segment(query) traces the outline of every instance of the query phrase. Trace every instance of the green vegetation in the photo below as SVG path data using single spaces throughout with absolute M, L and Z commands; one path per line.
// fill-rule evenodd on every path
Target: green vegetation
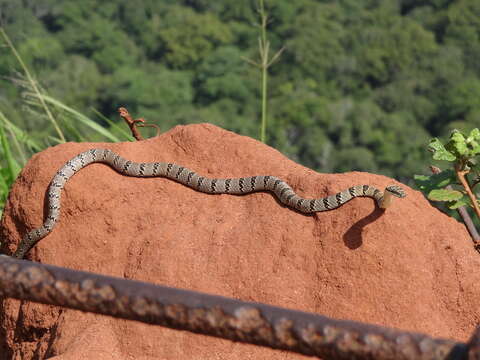
M 258 25 L 260 29 L 260 36 L 258 40 L 260 61 L 256 62 L 250 59 L 245 59 L 251 64 L 259 68 L 261 71 L 262 80 L 261 85 L 261 96 L 262 100 L 261 115 L 261 121 L 260 140 L 265 143 L 266 141 L 267 117 L 267 106 L 268 74 L 268 70 L 273 63 L 278 59 L 285 48 L 283 47 L 270 58 L 269 54 L 270 50 L 270 43 L 267 38 L 267 27 L 269 20 L 268 15 L 266 12 L 263 0 L 259 0 L 259 5 L 258 12 L 261 20 Z
M 98 115 L 110 124 L 111 128 L 116 130 L 123 135 L 122 139 L 114 135 L 113 131 L 105 128 L 100 125 L 93 120 L 55 99 L 47 95 L 38 87 L 36 82 L 25 63 L 8 36 L 2 28 L 0 28 L 0 34 L 3 38 L 23 70 L 26 81 L 21 82 L 23 88 L 25 88 L 24 97 L 29 99 L 24 102 L 30 105 L 33 113 L 36 113 L 35 107 L 39 107 L 43 109 L 49 122 L 58 137 L 51 136 L 49 137 L 52 142 L 41 144 L 35 140 L 20 128 L 7 119 L 7 118 L 0 110 L 0 153 L 2 156 L 3 163 L 0 162 L 0 219 L 10 189 L 19 172 L 27 160 L 26 153 L 39 151 L 47 145 L 52 143 L 55 144 L 66 142 L 66 138 L 51 111 L 50 107 L 63 111 L 62 118 L 64 121 L 64 127 L 71 130 L 71 137 L 75 134 L 78 141 L 87 141 L 87 139 L 81 136 L 78 125 L 80 123 L 91 129 L 110 141 L 132 140 L 132 136 L 116 124 L 107 119 L 97 112 Z M 17 161 L 13 154 L 11 144 L 14 144 L 21 162 Z M 6 134 L 7 130 L 11 134 L 8 138 Z
M 480 153 L 480 130 L 476 127 L 467 136 L 456 129 L 452 131 L 449 141 L 444 145 L 437 137 L 431 140 L 428 148 L 432 153 L 432 157 L 434 161 L 446 161 L 452 164 L 451 168 L 442 171 L 435 166 L 431 166 L 432 175 L 428 176 L 424 175 L 414 175 L 416 186 L 426 195 L 429 200 L 436 202 L 443 202 L 451 210 L 456 209 L 464 222 L 470 234 L 476 250 L 480 252 L 480 237 L 475 225 L 479 223 L 480 217 L 480 210 L 479 201 L 473 189 L 480 183 L 480 165 L 476 158 Z M 477 216 L 473 222 L 466 209 L 468 207 L 473 208 Z
M 474 209 L 480 219 L 480 211 L 479 202 L 472 189 L 480 182 L 480 165 L 475 157 L 480 154 L 480 130 L 476 128 L 472 130 L 468 136 L 463 134 L 457 130 L 453 131 L 448 142 L 444 146 L 440 140 L 436 138 L 431 140 L 429 146 L 434 160 L 451 162 L 453 169 L 448 169 L 439 173 L 428 176 L 422 175 L 415 175 L 415 179 L 419 188 L 424 192 L 428 199 L 435 201 L 444 201 L 450 209 L 456 209 L 462 206 L 468 205 Z M 454 188 L 452 185 L 458 185 L 459 189 Z
M 254 1 L 220 0 L 108 1 L 45 0 L 40 3 L 0 0 L 0 23 L 8 37 L 0 35 L 0 168 L 0 201 L 4 201 L 4 188 L 16 175 L 19 169 L 34 152 L 63 141 L 115 141 L 127 139 L 116 110 L 123 105 L 134 115 L 156 123 L 165 131 L 177 124 L 209 122 L 242 134 L 258 138 L 261 118 L 266 123 L 266 68 L 261 72 L 243 59 L 255 59 L 258 53 L 258 3 Z M 263 7 L 270 20 L 261 31 L 261 48 L 268 65 L 268 50 L 285 48 L 280 60 L 268 69 L 268 143 L 296 161 L 321 172 L 367 171 L 388 175 L 408 183 L 414 173 L 425 173 L 430 160 L 424 146 L 431 137 L 445 138 L 455 127 L 466 134 L 479 125 L 480 112 L 480 2 L 473 0 L 277 0 L 265 1 Z

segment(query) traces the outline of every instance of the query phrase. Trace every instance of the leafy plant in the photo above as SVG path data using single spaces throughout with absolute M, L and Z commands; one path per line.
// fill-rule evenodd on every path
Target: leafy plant
M 480 166 L 476 158 L 480 153 L 480 130 L 476 128 L 466 135 L 457 130 L 453 130 L 447 143 L 443 144 L 437 137 L 431 140 L 428 147 L 432 154 L 433 159 L 439 161 L 446 161 L 452 164 L 453 168 L 429 175 L 415 175 L 414 178 L 416 183 L 419 188 L 427 197 L 430 201 L 440 201 L 445 202 L 449 209 L 457 209 L 463 206 L 468 206 L 473 208 L 480 220 L 480 212 L 479 201 L 474 191 L 476 185 L 480 184 Z

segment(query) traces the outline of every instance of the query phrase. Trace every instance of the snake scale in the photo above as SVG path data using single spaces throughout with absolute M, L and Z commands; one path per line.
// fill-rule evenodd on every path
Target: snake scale
M 172 163 L 157 162 L 149 163 L 136 163 L 124 158 L 110 150 L 104 149 L 92 149 L 79 154 L 67 162 L 56 174 L 50 184 L 48 191 L 48 215 L 42 226 L 29 232 L 21 241 L 14 255 L 18 258 L 23 258 L 28 251 L 40 240 L 50 233 L 59 219 L 61 204 L 61 193 L 67 181 L 77 172 L 91 163 L 106 163 L 122 175 L 137 177 L 164 177 L 178 182 L 198 191 L 211 194 L 234 194 L 238 195 L 261 191 L 270 191 L 277 197 L 280 202 L 303 213 L 312 213 L 335 209 L 356 197 L 369 197 L 375 199 L 380 208 L 393 195 L 401 198 L 406 196 L 404 190 L 399 186 L 393 185 L 386 188 L 385 193 L 369 185 L 353 186 L 346 190 L 327 197 L 316 199 L 306 199 L 298 196 L 286 182 L 274 176 L 258 176 L 224 179 L 212 179 L 204 177 L 185 167 Z

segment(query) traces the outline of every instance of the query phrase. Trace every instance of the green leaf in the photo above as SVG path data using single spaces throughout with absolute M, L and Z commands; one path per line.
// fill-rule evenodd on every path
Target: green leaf
M 463 193 L 459 191 L 455 190 L 441 189 L 435 189 L 431 191 L 430 191 L 428 195 L 428 199 L 434 201 L 455 201 L 460 199 L 463 197 Z
M 466 154 L 468 150 L 466 142 L 464 135 L 457 130 L 454 130 L 451 135 L 450 140 L 445 146 L 446 149 L 458 157 L 463 157 L 461 156 L 467 155 Z
M 480 131 L 477 127 L 470 132 L 470 133 L 466 140 L 466 144 L 467 144 L 469 150 L 468 152 L 468 156 L 471 157 L 475 156 L 480 153 Z
M 457 179 L 455 173 L 452 169 L 447 169 L 438 174 L 434 174 L 429 176 L 425 175 L 414 175 L 414 180 L 417 187 L 427 195 L 431 190 L 436 189 L 442 189 L 448 185 L 456 183 Z
M 452 162 L 456 160 L 456 156 L 447 150 L 438 138 L 433 138 L 430 142 L 428 146 L 429 150 L 433 152 L 433 159 L 437 160 L 441 160 L 448 161 Z
M 480 154 L 480 144 L 476 143 L 477 144 L 472 144 L 471 149 L 469 149 L 468 154 L 467 152 L 468 157 L 473 157 L 479 154 Z
M 426 194 L 434 188 L 436 187 L 432 185 L 430 181 L 430 177 L 425 175 L 414 175 L 414 181 L 417 188 Z
M 470 138 L 470 140 L 480 141 L 480 130 L 479 128 L 475 128 L 473 129 L 472 129 L 468 137 L 467 142 Z
M 430 179 L 430 176 L 424 175 L 414 175 L 414 179 L 420 181 L 426 181 Z
M 459 207 L 466 206 L 471 206 L 471 202 L 469 197 L 465 194 L 463 194 L 463 197 L 457 201 L 447 202 L 447 207 L 449 207 L 451 209 L 458 209 Z

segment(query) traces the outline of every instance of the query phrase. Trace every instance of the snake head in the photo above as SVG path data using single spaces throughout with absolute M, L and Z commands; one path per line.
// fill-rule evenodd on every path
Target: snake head
M 400 198 L 405 198 L 406 196 L 406 194 L 402 187 L 401 187 L 397 185 L 391 185 L 386 187 L 385 191 L 390 193 L 390 194 Z

